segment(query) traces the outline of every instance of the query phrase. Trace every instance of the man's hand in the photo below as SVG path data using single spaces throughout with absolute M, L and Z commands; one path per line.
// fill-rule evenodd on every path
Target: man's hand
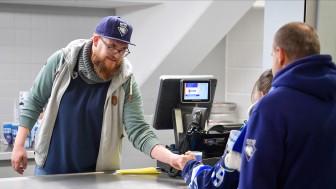
M 182 161 L 183 157 L 183 155 L 173 154 L 171 157 L 169 164 L 174 168 L 178 170 L 182 170 L 182 167 L 180 167 L 180 162 Z
M 27 136 L 29 132 L 29 129 L 24 127 L 20 126 L 15 140 L 14 147 L 12 152 L 11 161 L 13 169 L 20 174 L 23 174 L 25 169 L 27 168 L 27 153 L 25 148 L 24 147 L 24 143 Z
M 26 169 L 27 165 L 27 154 L 25 148 L 23 146 L 15 145 L 12 153 L 11 160 L 13 169 L 20 174 L 23 174 L 25 169 Z
M 186 155 L 181 155 L 180 159 L 178 160 L 178 164 L 181 169 L 182 170 L 187 162 L 191 160 L 195 160 L 196 158 L 194 154 L 190 151 L 188 151 L 184 154 Z
M 173 153 L 165 147 L 161 145 L 157 145 L 152 149 L 151 154 L 151 156 L 157 160 L 158 160 L 164 163 L 168 164 L 174 168 L 178 170 L 179 170 L 183 169 L 180 167 L 180 162 L 182 162 L 183 158 L 184 155 L 180 155 Z

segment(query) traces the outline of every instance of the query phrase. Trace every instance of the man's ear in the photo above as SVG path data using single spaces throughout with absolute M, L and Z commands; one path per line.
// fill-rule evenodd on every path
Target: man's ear
M 98 35 L 94 35 L 92 39 L 93 41 L 93 45 L 96 47 L 98 43 L 99 37 Z
M 279 63 L 282 68 L 286 66 L 287 64 L 287 56 L 285 52 L 282 48 L 278 47 L 276 49 L 278 55 L 277 58 Z

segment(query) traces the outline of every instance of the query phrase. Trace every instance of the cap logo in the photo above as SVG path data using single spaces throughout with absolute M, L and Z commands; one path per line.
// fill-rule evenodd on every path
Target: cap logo
M 127 25 L 128 24 L 124 23 L 120 22 L 120 26 L 118 28 L 120 35 L 123 36 L 128 32 Z

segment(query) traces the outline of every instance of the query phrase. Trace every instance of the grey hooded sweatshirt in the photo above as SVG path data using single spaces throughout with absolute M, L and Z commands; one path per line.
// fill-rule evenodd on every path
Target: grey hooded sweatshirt
M 121 65 L 120 70 L 114 77 L 107 92 L 104 109 L 104 113 L 100 144 L 96 167 L 96 171 L 120 170 L 122 140 L 123 136 L 123 130 L 125 129 L 129 139 L 133 144 L 133 146 L 146 154 L 150 156 L 150 152 L 159 142 L 156 136 L 150 129 L 149 124 L 145 122 L 144 117 L 142 100 L 139 88 L 132 73 L 132 68 L 130 63 L 125 57 Z M 81 49 L 89 40 L 80 39 L 71 42 L 64 48 L 54 53 L 47 61 L 35 80 L 20 116 L 20 126 L 32 129 L 39 115 L 45 106 L 44 115 L 35 138 L 35 160 L 38 166 L 44 166 L 47 157 L 51 138 L 61 99 L 70 82 L 72 73 L 78 59 L 78 54 Z M 112 96 L 118 97 L 118 104 L 112 103 Z

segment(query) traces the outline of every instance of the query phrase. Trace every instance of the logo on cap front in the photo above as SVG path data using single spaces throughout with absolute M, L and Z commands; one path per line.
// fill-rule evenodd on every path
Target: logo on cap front
M 118 28 L 120 35 L 123 36 L 128 32 L 127 25 L 128 24 L 124 23 L 121 22 L 119 27 Z

